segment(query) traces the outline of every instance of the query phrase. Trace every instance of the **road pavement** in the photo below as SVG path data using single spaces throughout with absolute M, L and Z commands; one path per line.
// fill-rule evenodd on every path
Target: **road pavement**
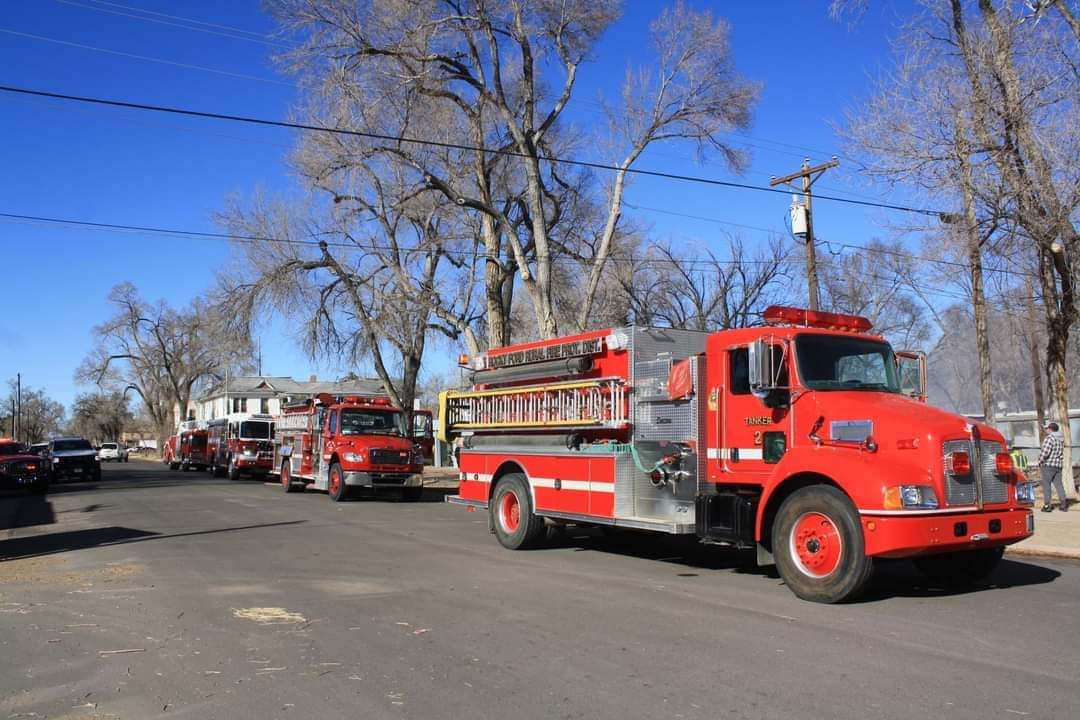
M 880 566 L 866 598 L 860 603 L 827 607 L 798 601 L 772 573 L 741 570 L 742 556 L 650 535 L 608 538 L 595 531 L 570 531 L 539 551 L 506 552 L 487 531 L 486 517 L 442 502 L 444 491 L 430 490 L 423 503 L 368 498 L 335 505 L 323 494 L 285 495 L 278 487 L 166 470 L 154 462 L 106 465 L 101 482 L 60 485 L 44 499 L 0 497 L 0 718 L 621 718 L 1047 718 L 1075 717 L 1080 711 L 1080 622 L 1080 562 L 1009 558 L 982 588 L 954 593 L 928 586 L 907 562 Z

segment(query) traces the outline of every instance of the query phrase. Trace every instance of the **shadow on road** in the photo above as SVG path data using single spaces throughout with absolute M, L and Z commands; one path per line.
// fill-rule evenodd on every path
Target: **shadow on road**
M 755 552 L 703 545 L 694 539 L 642 532 L 570 527 L 549 534 L 549 539 L 541 548 L 570 548 L 580 551 L 595 551 L 670 563 L 681 567 L 676 577 L 695 577 L 709 572 L 730 571 L 755 575 L 779 582 L 775 566 L 757 567 Z M 872 578 L 857 602 L 871 602 L 897 597 L 925 598 L 961 595 L 976 592 L 1051 583 L 1062 574 L 1051 568 L 1027 562 L 1006 559 L 982 582 L 962 586 L 944 587 L 930 581 L 918 571 L 910 560 L 878 561 Z
M 297 520 L 271 523 L 265 523 L 180 533 L 162 534 L 156 532 L 116 526 L 104 527 L 34 535 L 0 541 L 0 560 L 22 559 L 102 546 L 126 544 L 151 540 L 161 540 L 303 524 L 306 520 Z
M 876 564 L 874 576 L 858 602 L 867 602 L 895 597 L 927 598 L 960 595 L 990 590 L 1045 584 L 1055 581 L 1062 573 L 1050 568 L 1027 562 L 1006 559 L 1001 562 L 993 573 L 980 582 L 962 586 L 945 587 L 929 580 L 919 572 L 910 561 L 881 561 Z
M 51 524 L 56 522 L 55 514 L 51 505 L 43 495 L 0 496 L 0 530 L 41 525 Z

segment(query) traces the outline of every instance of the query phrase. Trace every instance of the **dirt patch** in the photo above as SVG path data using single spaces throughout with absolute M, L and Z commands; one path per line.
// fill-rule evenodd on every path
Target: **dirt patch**
M 251 608 L 233 609 L 234 618 L 246 619 L 264 625 L 283 625 L 300 624 L 306 622 L 306 618 L 301 614 L 289 611 L 283 608 L 271 607 L 253 607 Z
M 90 586 L 95 581 L 108 581 L 131 576 L 141 571 L 139 566 L 129 564 L 113 563 L 85 569 L 73 570 L 68 567 L 68 562 L 65 558 L 56 556 L 34 558 L 26 558 L 0 562 L 0 583 L 11 584 L 57 584 Z

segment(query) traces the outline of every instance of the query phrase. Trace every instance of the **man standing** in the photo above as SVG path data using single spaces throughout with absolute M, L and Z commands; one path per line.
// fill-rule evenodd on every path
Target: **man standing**
M 1043 512 L 1052 512 L 1052 498 L 1051 489 L 1052 483 L 1056 488 L 1060 501 L 1060 510 L 1067 511 L 1068 507 L 1067 500 L 1064 490 L 1062 476 L 1062 469 L 1064 453 L 1064 438 L 1057 423 L 1051 422 L 1046 427 L 1049 432 L 1044 440 L 1038 461 L 1044 498 Z

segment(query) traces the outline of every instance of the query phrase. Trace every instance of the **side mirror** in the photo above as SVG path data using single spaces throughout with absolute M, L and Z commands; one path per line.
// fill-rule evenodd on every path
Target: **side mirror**
M 759 399 L 765 399 L 775 387 L 774 381 L 776 374 L 773 365 L 773 355 L 769 343 L 763 339 L 759 339 L 750 344 L 748 351 L 748 365 L 749 383 L 752 394 Z
M 897 369 L 901 394 L 909 396 L 922 402 L 927 402 L 927 373 L 926 356 L 923 352 L 911 351 L 897 351 L 896 355 Z

